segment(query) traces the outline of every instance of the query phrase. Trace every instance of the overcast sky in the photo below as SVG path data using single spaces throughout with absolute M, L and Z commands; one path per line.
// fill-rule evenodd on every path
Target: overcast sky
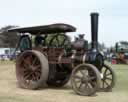
M 85 38 L 89 40 L 89 42 L 91 38 L 90 25 L 90 13 L 93 12 L 99 12 L 100 16 L 99 17 L 99 42 L 103 42 L 108 46 L 115 45 L 113 44 L 117 41 L 124 40 L 128 40 L 128 0 L 0 0 L 0 27 L 2 27 L 8 25 L 17 25 L 22 27 L 27 26 L 43 25 L 45 24 L 58 23 L 58 22 L 62 23 L 66 23 L 74 25 L 77 29 L 77 32 L 72 34 L 72 36 L 73 36 L 79 33 L 85 33 Z

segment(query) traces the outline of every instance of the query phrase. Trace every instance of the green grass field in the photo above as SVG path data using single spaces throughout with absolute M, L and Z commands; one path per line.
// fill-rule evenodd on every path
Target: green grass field
M 110 64 L 113 69 L 115 70 L 117 82 L 116 81 L 116 85 L 112 92 L 99 92 L 94 96 L 89 96 L 91 97 L 85 96 L 80 96 L 75 94 L 71 88 L 70 83 L 64 87 L 58 89 L 54 89 L 48 88 L 37 90 L 28 90 L 22 89 L 17 86 L 15 74 L 15 66 L 14 62 L 4 62 L 0 61 L 0 102 L 118 102 L 128 102 L 128 65 L 112 65 Z

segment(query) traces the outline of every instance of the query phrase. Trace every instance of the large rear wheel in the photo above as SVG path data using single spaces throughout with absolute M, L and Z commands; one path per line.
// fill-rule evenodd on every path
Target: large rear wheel
M 30 50 L 26 51 L 20 54 L 21 55 L 17 58 L 16 63 L 16 75 L 18 82 L 19 86 L 23 88 L 30 89 L 36 89 L 41 87 L 46 84 L 46 82 L 48 78 L 49 67 L 48 66 L 48 62 L 46 58 L 42 53 L 37 51 L 32 50 L 28 51 Z

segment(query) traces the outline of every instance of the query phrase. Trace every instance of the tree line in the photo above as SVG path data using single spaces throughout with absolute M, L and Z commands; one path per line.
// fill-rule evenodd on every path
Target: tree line
M 9 29 L 17 27 L 18 26 L 13 26 L 9 25 L 9 26 L 2 27 L 0 30 L 0 47 L 2 48 L 7 47 L 14 48 L 16 46 L 18 39 L 18 34 L 15 32 L 8 32 Z

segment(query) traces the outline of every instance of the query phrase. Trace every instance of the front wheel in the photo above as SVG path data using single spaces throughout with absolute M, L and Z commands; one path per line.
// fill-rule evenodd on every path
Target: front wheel
M 104 64 L 101 70 L 101 86 L 100 84 L 101 91 L 103 91 L 107 92 L 112 91 L 112 89 L 115 85 L 115 81 L 116 79 L 115 74 L 112 68 L 105 64 Z
M 72 73 L 71 78 L 71 84 L 73 89 L 77 94 L 85 96 L 89 96 L 95 94 L 97 90 L 98 90 L 100 86 L 100 82 L 101 78 L 100 79 L 100 74 L 96 67 L 90 64 L 81 64 L 77 66 L 76 66 Z

